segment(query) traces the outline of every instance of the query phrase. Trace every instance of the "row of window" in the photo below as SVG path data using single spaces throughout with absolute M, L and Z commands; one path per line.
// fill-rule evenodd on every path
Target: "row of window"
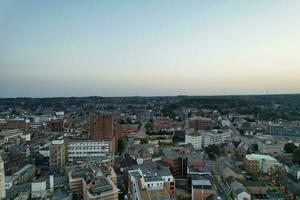
M 108 149 L 108 146 L 90 146 L 88 147 L 69 147 L 69 150 L 74 150 L 89 149 Z

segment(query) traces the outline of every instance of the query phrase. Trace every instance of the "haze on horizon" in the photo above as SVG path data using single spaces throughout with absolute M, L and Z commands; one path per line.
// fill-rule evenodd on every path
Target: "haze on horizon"
M 188 95 L 258 94 L 273 93 L 300 93 L 300 0 L 266 0 L 236 1 L 232 0 L 204 1 L 161 1 L 157 0 L 145 1 L 58 1 L 34 1 L 0 0 L 0 97 L 95 96 L 131 96 Z

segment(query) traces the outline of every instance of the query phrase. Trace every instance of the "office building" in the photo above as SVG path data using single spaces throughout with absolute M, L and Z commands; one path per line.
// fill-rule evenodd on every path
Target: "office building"
M 89 140 L 72 140 L 68 142 L 68 160 L 72 162 L 73 161 L 89 161 L 103 159 L 104 157 L 108 157 L 111 156 L 114 151 L 111 142 L 111 140 L 103 140 L 99 141 Z
M 61 168 L 65 165 L 66 161 L 66 153 L 65 144 L 64 140 L 56 140 L 52 141 L 49 148 L 50 152 L 49 162 L 50 168 L 51 169 L 57 169 Z

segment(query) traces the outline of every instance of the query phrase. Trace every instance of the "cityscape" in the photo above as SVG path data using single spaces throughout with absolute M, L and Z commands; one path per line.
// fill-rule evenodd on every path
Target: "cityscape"
M 300 1 L 286 0 L 257 0 L 245 1 L 223 0 L 210 1 L 204 0 L 93 1 L 66 1 L 54 0 L 36 1 L 0 0 L 0 200 L 235 200 L 300 200 Z

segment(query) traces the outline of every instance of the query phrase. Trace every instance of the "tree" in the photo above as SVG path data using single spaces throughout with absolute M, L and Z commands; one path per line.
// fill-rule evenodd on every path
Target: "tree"
M 152 123 L 148 122 L 144 125 L 144 126 L 146 133 L 147 134 L 151 133 L 153 131 L 153 127 Z
M 147 144 L 148 143 L 148 139 L 146 138 L 141 138 L 140 143 L 143 144 Z
M 121 152 L 125 149 L 126 146 L 128 141 L 128 137 L 126 135 L 122 137 L 118 140 L 118 151 Z
M 213 144 L 212 145 L 208 145 L 208 146 L 204 148 L 204 152 L 207 154 L 210 159 L 214 159 L 218 154 L 219 156 L 219 147 L 217 145 Z
M 287 153 L 292 153 L 296 150 L 294 149 L 297 149 L 297 146 L 293 143 L 286 143 L 284 146 L 284 151 Z
M 252 152 L 257 152 L 258 150 L 258 145 L 256 144 L 252 144 L 251 146 Z
M 294 150 L 293 155 L 293 160 L 296 164 L 300 165 L 300 147 L 298 147 L 298 148 Z

